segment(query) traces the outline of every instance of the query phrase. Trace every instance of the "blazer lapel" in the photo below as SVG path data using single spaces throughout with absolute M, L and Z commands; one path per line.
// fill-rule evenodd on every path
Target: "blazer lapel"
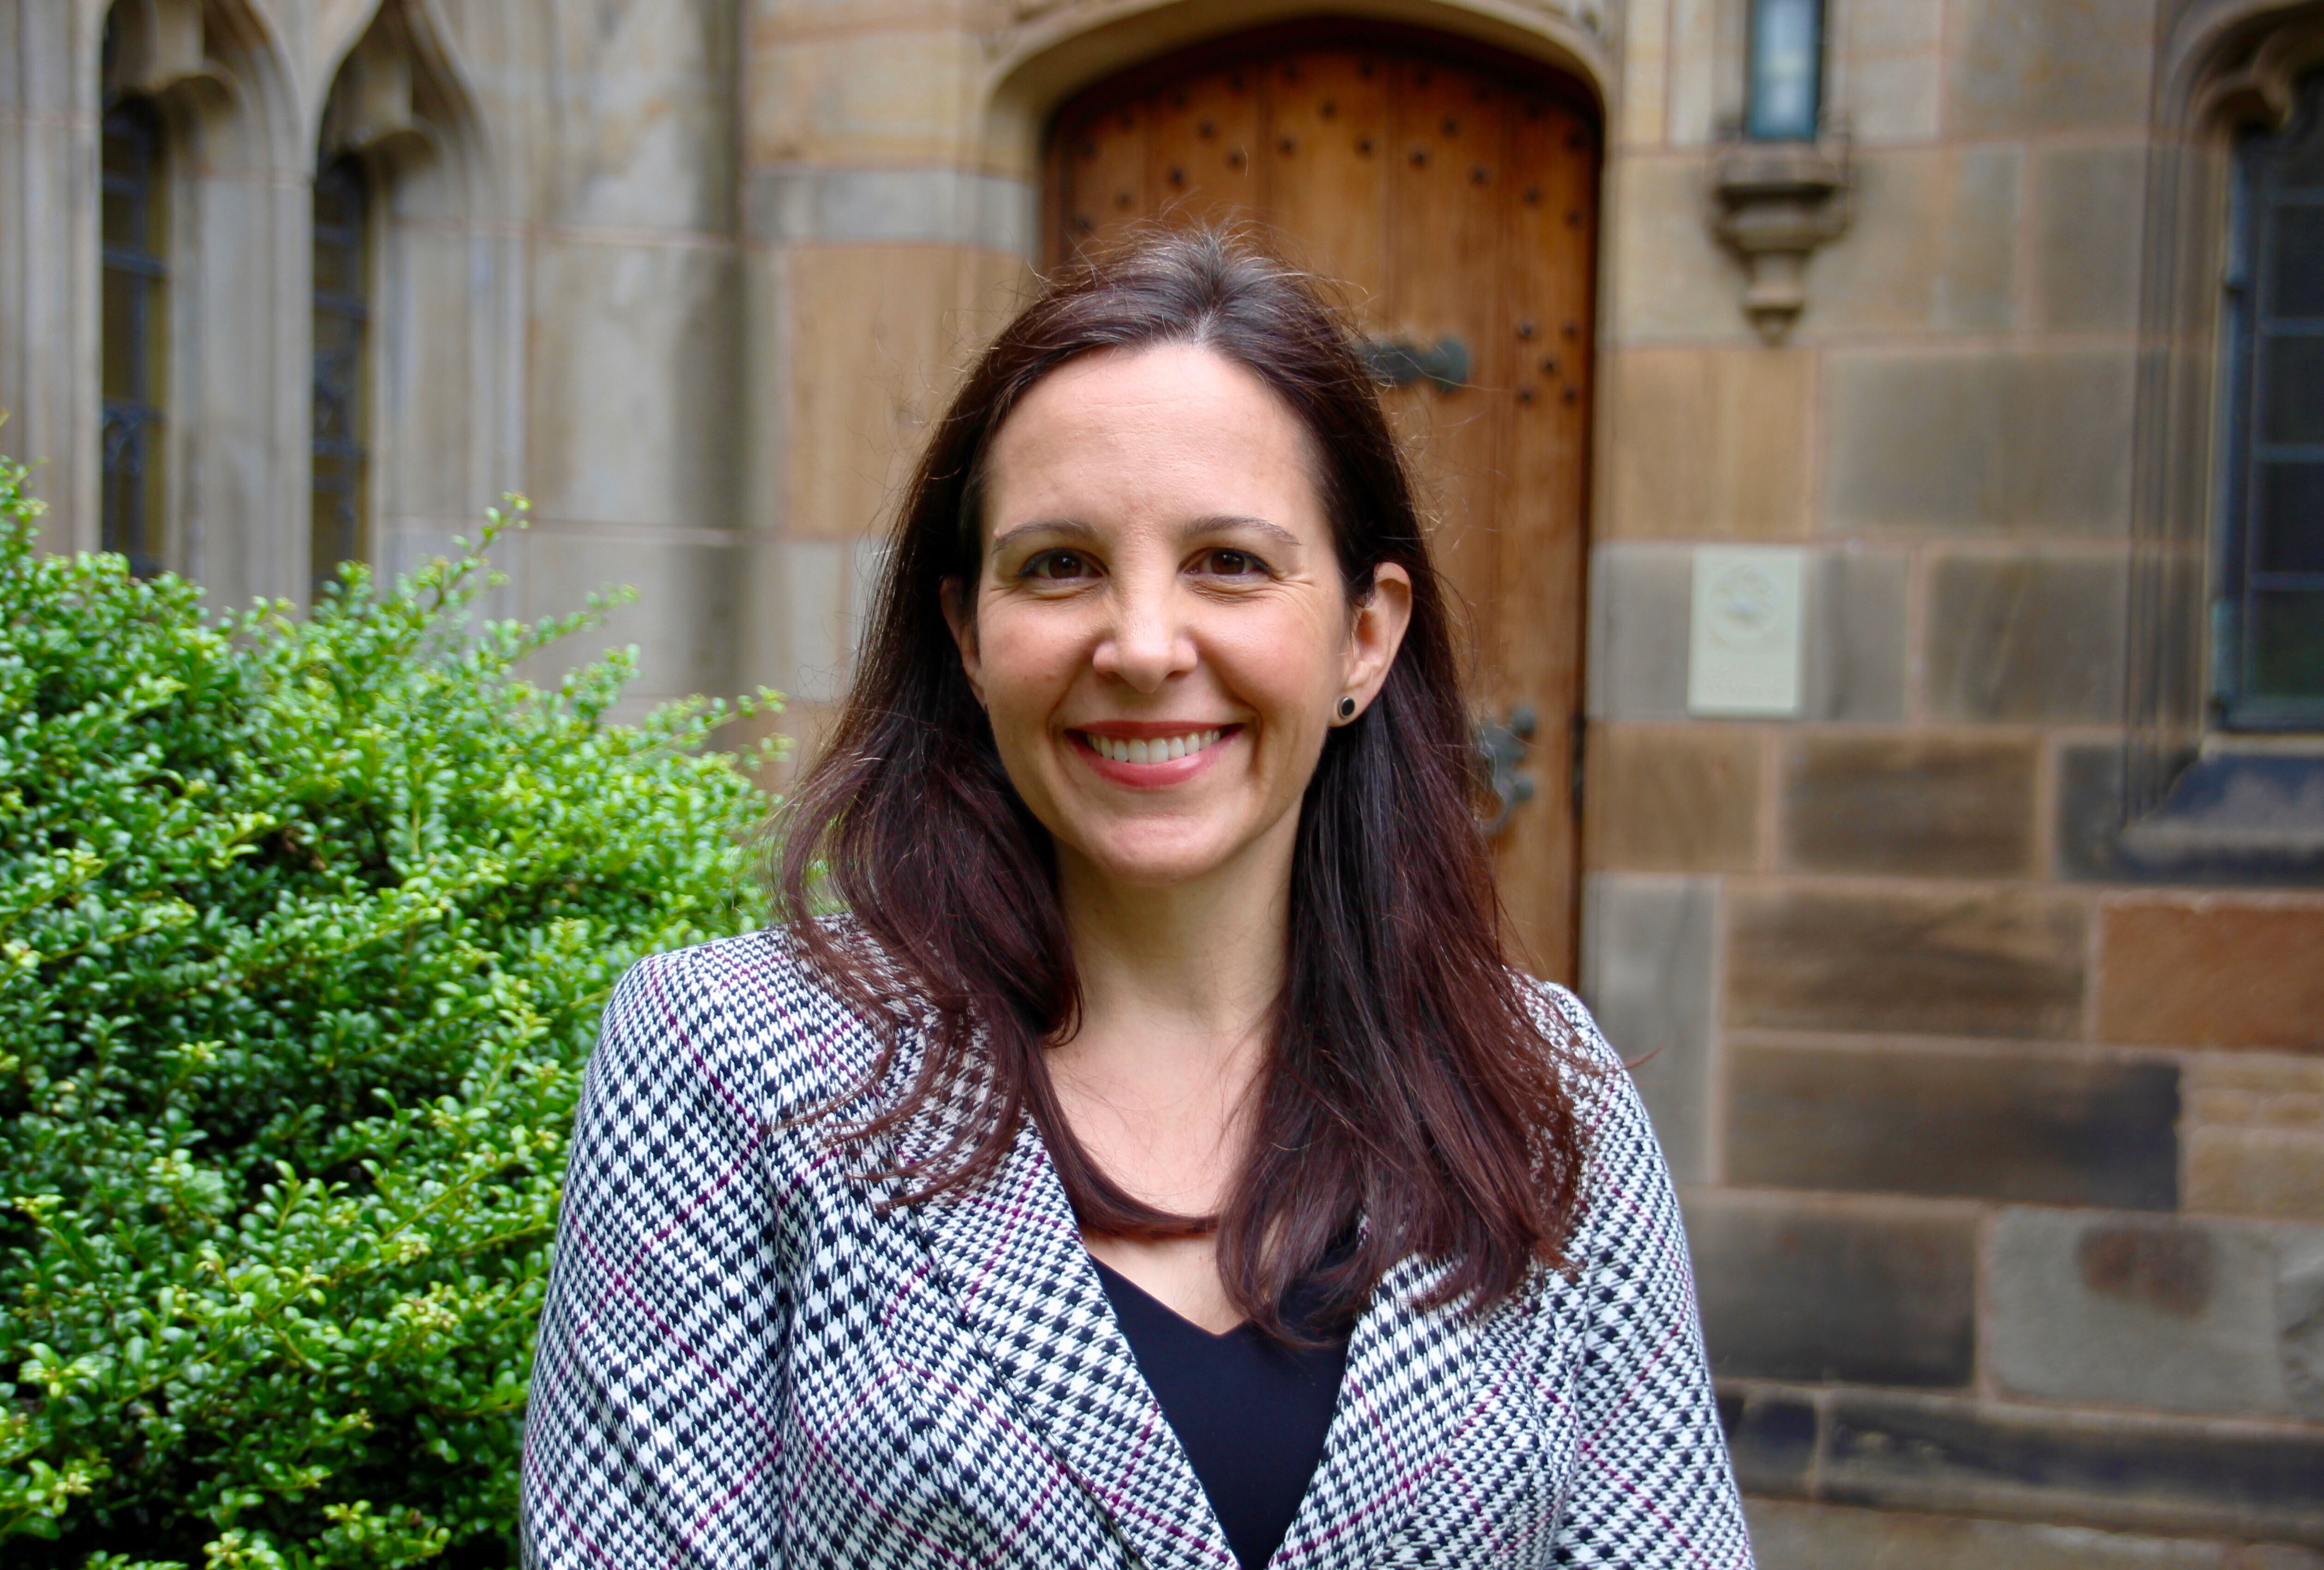
M 1425 1312 L 1416 1306 L 1442 1269 L 1409 1258 L 1389 1271 L 1352 1331 L 1342 1388 L 1321 1462 L 1270 1570 L 1351 1570 L 1374 1563 L 1423 1495 L 1447 1445 L 1475 1411 L 1501 1394 L 1474 1366 L 1480 1325 L 1457 1303 Z
M 982 1353 L 993 1365 L 1028 1427 L 1150 1570 L 1176 1566 L 1236 1570 L 1232 1552 L 1174 1432 L 1138 1368 L 1080 1236 L 1061 1182 L 1028 1118 L 1001 1164 L 981 1183 L 917 1208 L 937 1275 Z

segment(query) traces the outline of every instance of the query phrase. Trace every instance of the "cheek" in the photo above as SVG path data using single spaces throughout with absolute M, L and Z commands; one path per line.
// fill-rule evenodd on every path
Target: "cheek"
M 1044 724 L 1049 708 L 1063 694 L 1082 659 L 1078 640 L 1064 618 L 1027 614 L 1018 607 L 996 607 L 981 612 L 977 633 L 980 673 L 991 718 L 997 729 Z
M 1246 702 L 1278 721 L 1314 718 L 1318 725 L 1340 685 L 1344 654 L 1337 626 L 1304 606 L 1286 606 L 1281 615 L 1256 618 L 1229 630 L 1215 645 L 1220 661 Z

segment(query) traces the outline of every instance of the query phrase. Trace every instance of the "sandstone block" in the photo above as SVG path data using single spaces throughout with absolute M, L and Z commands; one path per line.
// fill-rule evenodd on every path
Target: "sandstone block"
M 1710 879 L 1591 873 L 1585 881 L 1580 988 L 1607 1038 L 1630 1067 L 1676 1181 L 1692 1183 L 1711 1180 L 1711 1131 L 1715 1115 L 1711 1059 L 1715 1005 L 1716 884 Z
M 1975 1374 L 1975 1223 L 1967 1217 L 1830 1210 L 1806 1203 L 1695 1190 L 1685 1196 L 1686 1220 L 1707 1345 L 1716 1371 L 1723 1378 L 1823 1381 L 1928 1388 L 1966 1386 Z
M 2011 327 L 2024 154 L 2013 145 L 1859 150 L 1854 160 L 1853 214 L 1848 232 L 1814 258 L 1808 310 L 1802 323 L 1803 335 L 1921 332 L 1997 332 Z
M 1987 1363 L 2006 1390 L 2035 1398 L 2198 1412 L 2290 1415 L 2284 1338 L 2277 1310 L 2282 1242 L 2260 1228 L 2152 1218 L 2012 1209 L 2002 1214 L 1989 1236 Z
M 1904 718 L 1907 658 L 1906 619 L 1908 562 L 1903 555 L 1847 548 L 1818 551 L 1811 558 L 1803 652 L 1802 717 L 1813 720 L 1893 724 Z
M 2074 348 L 2026 351 L 1844 350 L 1827 356 L 1823 385 L 1825 527 L 1837 530 L 1938 530 L 1983 533 L 2113 534 L 2126 525 L 2131 467 L 2124 459 L 2131 434 L 2134 393 L 2131 355 L 2125 349 Z
M 2022 0 L 1965 0 L 1947 11 L 1948 77 L 1946 124 L 1955 135 L 2100 127 L 2137 128 L 2146 124 L 2155 11 L 2141 0 L 2076 0 L 2070 4 L 2030 5 Z
M 2103 1532 L 2086 1528 L 1754 1499 L 1746 1501 L 1755 1558 L 1759 1570 L 2244 1570 L 2228 1557 L 2235 1551 L 2227 1544 Z
M 1807 532 L 1808 429 L 1799 413 L 1812 402 L 1812 356 L 1793 350 L 1631 346 L 1612 356 L 1606 370 L 1613 395 L 1612 439 L 1608 455 L 1607 538 L 1784 540 Z
M 1669 60 L 1669 17 L 1665 7 L 1650 6 L 1627 17 L 1621 64 L 1623 81 L 1618 141 L 1627 147 L 1650 147 L 1664 142 L 1666 124 L 1666 87 Z
M 997 175 L 970 173 L 945 167 L 867 170 L 782 167 L 755 171 L 749 186 L 749 230 L 753 237 L 775 244 L 854 244 L 915 243 L 960 245 L 1017 254 L 1030 254 L 1036 247 L 1039 192 L 1026 181 Z
M 2281 903 L 2190 895 L 2125 900 L 2100 907 L 2098 1024 L 2103 1039 L 2115 1041 L 2324 1050 L 2324 900 Z
M 372 320 L 374 351 L 399 374 L 383 391 L 379 429 L 394 436 L 378 446 L 373 459 L 379 467 L 382 514 L 473 516 L 480 503 L 491 500 L 471 493 L 478 479 L 466 464 L 447 458 L 472 450 L 481 397 L 471 360 L 472 272 L 478 267 L 479 241 L 458 229 L 412 225 L 400 227 L 388 243 L 400 270 L 408 309 L 381 310 Z
M 1748 1494 L 1804 1496 L 1810 1490 L 1820 1419 L 1813 1406 L 1793 1392 L 1731 1384 L 1721 1387 L 1717 1407 L 1739 1487 Z
M 2146 152 L 2142 143 L 2044 149 L 2034 156 L 2032 244 L 2035 283 L 2034 326 L 2061 331 L 2128 332 L 2136 330 Z
M 2190 1209 L 2225 1214 L 2324 1222 L 2324 1059 L 2247 1053 L 2196 1055 L 2189 1063 L 2184 1140 L 2186 1147 L 2186 1203 Z
M 557 221 L 564 225 L 732 232 L 734 224 L 736 71 L 733 23 L 719 8 L 685 0 L 648 0 L 601 14 L 600 25 L 570 30 L 566 88 L 589 112 L 564 115 L 547 148 L 561 166 Z
M 1741 727 L 1698 725 L 1646 726 L 1610 724 L 1591 732 L 1587 750 L 1589 782 L 1585 795 L 1589 865 L 1614 871 L 1702 872 L 1749 869 L 1755 864 L 1759 800 L 1759 736 Z
M 2038 1519 L 2183 1534 L 2324 1546 L 2324 1494 L 2314 1482 L 2324 1472 L 2324 1431 L 2227 1429 L 2181 1419 L 2143 1419 L 2119 1414 L 2087 1415 L 1896 1394 L 1843 1392 L 1834 1396 L 1828 1412 L 1821 1494 L 1835 1502 Z
M 1961 556 L 1938 561 L 1932 574 L 1925 660 L 1928 706 L 1942 717 L 1975 721 L 2077 721 L 2116 724 L 2121 719 L 2126 580 L 2122 560 L 2015 556 Z
M 2324 1134 L 2292 1131 L 2201 1124 L 2187 1131 L 2187 1205 L 2192 1209 L 2228 1214 L 2324 1221 Z
M 1839 60 L 1835 91 L 1849 105 L 1852 134 L 1866 147 L 1891 142 L 1929 142 L 1938 137 L 1942 87 L 1941 12 L 1917 0 L 1848 0 L 1828 12 L 1828 24 L 1844 53 Z
M 1703 214 L 1703 161 L 1699 154 L 1631 156 L 1610 166 L 1608 213 L 1612 224 L 1602 279 L 1609 337 L 1627 345 L 1658 338 L 1748 344 L 1756 341 L 1740 307 L 1742 270 L 1712 236 Z
M 755 13 L 746 41 L 745 162 L 751 170 L 788 163 L 889 168 L 917 164 L 962 165 L 974 161 L 977 117 L 971 106 L 984 66 L 984 46 L 976 31 L 924 13 L 887 25 L 801 28 L 789 5 Z
M 891 515 L 929 422 L 940 411 L 964 357 L 965 341 L 990 319 L 960 308 L 979 299 L 984 274 L 973 258 L 946 246 L 899 244 L 799 246 L 786 256 L 784 310 L 790 393 L 785 524 L 793 535 L 849 540 L 880 528 Z
M 1898 873 L 1930 876 L 2023 876 L 2031 872 L 2034 855 L 2036 751 L 2029 741 L 1919 736 L 1811 737 L 1794 742 L 1785 753 L 1779 858 L 1784 866 L 1804 871 Z
M 2084 912 L 2079 901 L 2024 889 L 1965 890 L 1960 892 L 1765 889 L 1730 894 L 1727 1019 L 1731 1025 L 1775 1029 L 2034 1037 L 2070 1035 L 2079 1030 L 2082 1002 Z
M 2047 1204 L 2167 1211 L 2177 1201 L 2179 1085 L 2174 1066 L 2072 1059 L 2044 1051 L 2009 1053 L 1739 1045 L 1729 1048 L 1727 1178 L 1741 1185 L 1978 1197 Z
M 1584 670 L 1590 717 L 1605 720 L 1683 720 L 1687 718 L 1688 628 L 1691 614 L 1692 557 L 1684 547 L 1608 542 L 1593 550 L 1589 596 L 1589 657 Z

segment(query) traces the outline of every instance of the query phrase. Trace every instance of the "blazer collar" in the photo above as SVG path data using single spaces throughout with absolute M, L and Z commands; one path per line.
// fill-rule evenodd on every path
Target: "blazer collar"
M 918 1207 L 938 1279 L 954 1299 L 962 1321 L 992 1365 L 1025 1423 L 1148 1570 L 1236 1570 L 1235 1557 L 1172 1428 L 1136 1367 L 1044 1145 L 1028 1118 L 1001 1163 L 980 1183 Z
M 1351 1570 L 1375 1564 L 1425 1492 L 1447 1446 L 1478 1408 L 1499 1396 L 1499 1378 L 1515 1371 L 1478 1369 L 1479 1321 L 1457 1304 L 1424 1310 L 1419 1305 L 1442 1269 L 1408 1257 L 1381 1279 L 1364 1315 L 1352 1328 L 1343 1380 L 1322 1459 L 1270 1570 Z
M 1119 1326 L 1046 1148 L 1028 1119 L 998 1168 L 973 1187 L 918 1207 L 938 1278 L 1028 1425 L 1149 1570 L 1235 1570 L 1236 1562 L 1214 1512 Z M 1410 1259 L 1389 1272 L 1352 1331 L 1342 1390 L 1322 1459 L 1273 1566 L 1279 1570 L 1351 1570 L 1373 1562 L 1416 1503 L 1448 1442 L 1483 1399 L 1474 1358 L 1478 1323 L 1456 1306 L 1423 1311 L 1415 1303 L 1438 1277 L 1435 1269 Z

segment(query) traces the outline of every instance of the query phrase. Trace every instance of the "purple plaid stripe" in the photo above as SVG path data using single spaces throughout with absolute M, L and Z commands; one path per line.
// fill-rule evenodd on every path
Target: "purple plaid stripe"
M 872 1034 L 817 984 L 780 935 L 762 933 L 645 961 L 616 990 L 579 1116 L 525 1443 L 526 1559 L 538 1566 L 1109 1565 L 1232 1570 L 1222 1532 L 1113 1319 L 1044 1148 L 1028 1128 L 978 1190 L 927 1205 L 881 1208 L 885 1187 L 859 1180 L 801 1114 L 854 1087 L 875 1050 Z M 1407 1260 L 1384 1281 L 1353 1335 L 1340 1411 L 1277 1570 L 1428 1564 L 1750 1570 L 1749 1551 L 1713 1408 L 1679 1219 L 1666 1172 L 1629 1080 L 1571 995 L 1545 987 L 1543 1018 L 1579 1039 L 1607 1072 L 1575 1076 L 1589 1138 L 1588 1200 L 1571 1278 L 1541 1270 L 1528 1293 L 1481 1317 L 1419 1307 L 1435 1268 Z M 899 1158 L 944 1135 L 939 1113 L 885 1152 Z

